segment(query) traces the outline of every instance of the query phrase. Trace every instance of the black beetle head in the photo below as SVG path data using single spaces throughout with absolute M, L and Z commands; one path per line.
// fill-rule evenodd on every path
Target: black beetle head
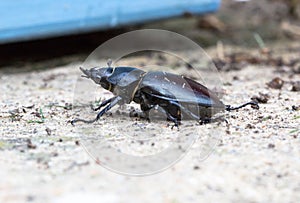
M 81 76 L 92 79 L 96 84 L 100 84 L 103 88 L 113 92 L 116 86 L 119 86 L 126 87 L 133 83 L 138 82 L 139 82 L 141 74 L 145 73 L 145 72 L 136 68 L 132 67 L 116 67 L 114 68 L 110 67 L 96 68 L 96 67 L 88 70 L 86 69 L 80 68 L 80 70 L 85 74 Z
M 84 69 L 81 67 L 80 66 L 80 70 L 85 74 L 81 76 L 84 77 L 92 79 L 96 84 L 100 84 L 103 88 L 107 89 L 109 86 L 107 79 L 108 77 L 112 75 L 113 71 L 113 68 L 107 67 L 109 68 L 97 68 L 97 67 L 89 69 Z

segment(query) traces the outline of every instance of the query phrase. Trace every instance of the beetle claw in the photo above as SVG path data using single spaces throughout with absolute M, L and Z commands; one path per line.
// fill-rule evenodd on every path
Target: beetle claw
M 179 130 L 179 126 L 175 124 L 173 125 L 172 125 L 171 129 L 172 131 L 174 127 L 177 127 L 178 132 Z
M 199 123 L 201 125 L 202 125 L 206 124 L 211 123 L 212 119 L 208 118 L 204 118 L 200 120 Z
M 178 121 L 174 121 L 173 125 L 171 125 L 171 129 L 172 131 L 174 127 L 177 127 L 178 132 L 179 130 L 179 122 Z M 170 124 L 167 125 L 170 126 Z

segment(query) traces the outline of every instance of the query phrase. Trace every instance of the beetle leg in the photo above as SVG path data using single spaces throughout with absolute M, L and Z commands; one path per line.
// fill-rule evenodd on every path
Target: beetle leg
M 107 104 L 113 102 L 111 101 L 117 97 L 116 95 L 115 97 L 113 97 L 102 102 L 97 108 L 93 108 L 94 111 L 98 111 L 99 110 L 103 107 L 107 105 Z
M 244 104 L 237 107 L 232 107 L 229 105 L 224 106 L 226 107 L 225 110 L 230 111 L 239 109 L 244 107 L 248 105 L 251 105 L 253 108 L 258 109 L 259 109 L 259 106 L 257 102 L 251 101 L 249 102 L 248 102 Z
M 207 124 L 212 122 L 212 119 L 210 118 L 201 118 L 199 121 L 199 123 L 200 125 Z
M 141 103 L 140 108 L 141 106 L 141 109 L 143 112 L 145 119 L 150 122 L 150 117 L 149 119 L 150 115 L 149 117 L 149 111 L 155 106 L 151 105 L 148 105 L 144 103 Z
M 221 116 L 216 118 L 211 118 L 207 117 L 201 118 L 200 115 L 198 116 L 193 113 L 185 108 L 185 107 L 180 104 L 172 102 L 172 104 L 177 105 L 180 109 L 180 110 L 193 118 L 193 119 L 198 120 L 199 120 L 199 124 L 201 125 L 220 121 L 228 123 L 228 121 Z
M 192 116 L 190 117 L 196 120 L 199 120 L 199 124 L 201 125 L 219 121 L 220 123 L 220 121 L 228 123 L 228 121 L 220 116 L 220 117 L 215 118 L 211 118 L 207 117 L 201 118 L 200 115 L 198 116 L 193 113 L 180 104 L 174 102 L 170 102 L 174 105 L 176 105 L 181 109 L 179 110 L 185 113 L 190 116 Z
M 172 128 L 177 127 L 178 131 L 179 129 L 179 124 L 180 124 L 179 120 L 175 117 L 168 111 L 164 108 L 160 106 L 158 106 L 157 110 L 161 112 L 166 114 L 168 120 L 172 121 L 173 123 L 174 121 L 174 125 L 172 125 L 171 129 L 174 129 Z
M 140 118 L 145 119 L 149 122 L 150 122 L 150 118 L 149 111 L 144 111 L 141 113 L 143 113 L 140 117 Z
M 92 123 L 93 123 L 98 120 L 99 120 L 100 117 L 108 111 L 119 102 L 122 98 L 118 96 L 113 98 L 112 99 L 111 103 L 108 103 L 110 104 L 103 109 L 103 110 L 98 113 L 96 118 L 92 120 L 76 119 L 72 120 L 71 123 L 73 125 L 77 122 Z
M 178 131 L 179 129 L 179 123 L 178 119 L 174 117 L 169 113 L 166 111 L 167 117 L 170 121 L 174 122 L 174 126 L 173 124 L 171 128 L 172 129 L 175 127 L 177 127 Z
M 200 120 L 199 119 L 200 116 L 195 115 L 195 114 L 188 110 L 183 106 L 180 104 L 176 102 L 169 102 L 172 104 L 177 106 L 178 108 L 179 106 L 180 111 L 183 112 L 188 115 L 192 118 L 196 120 Z
M 228 123 L 228 121 L 221 116 L 220 117 L 214 118 L 207 118 L 209 117 L 202 118 L 200 119 L 199 124 L 201 125 L 211 123 L 218 122 L 222 121 L 220 122 L 226 122 L 227 125 Z
M 150 118 L 149 111 L 156 105 L 150 104 L 148 100 L 144 94 L 141 94 L 141 98 L 142 98 L 140 105 L 140 107 L 144 114 L 145 119 L 149 122 L 150 122 Z

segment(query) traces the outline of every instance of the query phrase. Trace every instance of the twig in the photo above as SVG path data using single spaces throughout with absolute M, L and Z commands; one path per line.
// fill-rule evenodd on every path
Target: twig
M 265 49 L 266 47 L 264 42 L 260 35 L 258 33 L 254 33 L 254 37 L 261 50 Z
M 224 61 L 225 59 L 224 49 L 224 45 L 222 41 L 218 41 L 217 44 L 217 57 L 222 60 Z

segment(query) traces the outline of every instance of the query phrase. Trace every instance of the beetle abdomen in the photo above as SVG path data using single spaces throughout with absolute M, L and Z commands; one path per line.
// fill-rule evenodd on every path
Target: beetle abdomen
M 206 87 L 199 83 L 186 77 L 164 72 L 148 72 L 143 78 L 140 87 L 141 90 L 148 94 L 161 99 L 182 103 L 197 104 L 206 107 L 225 108 L 224 104 L 220 101 L 216 95 Z

